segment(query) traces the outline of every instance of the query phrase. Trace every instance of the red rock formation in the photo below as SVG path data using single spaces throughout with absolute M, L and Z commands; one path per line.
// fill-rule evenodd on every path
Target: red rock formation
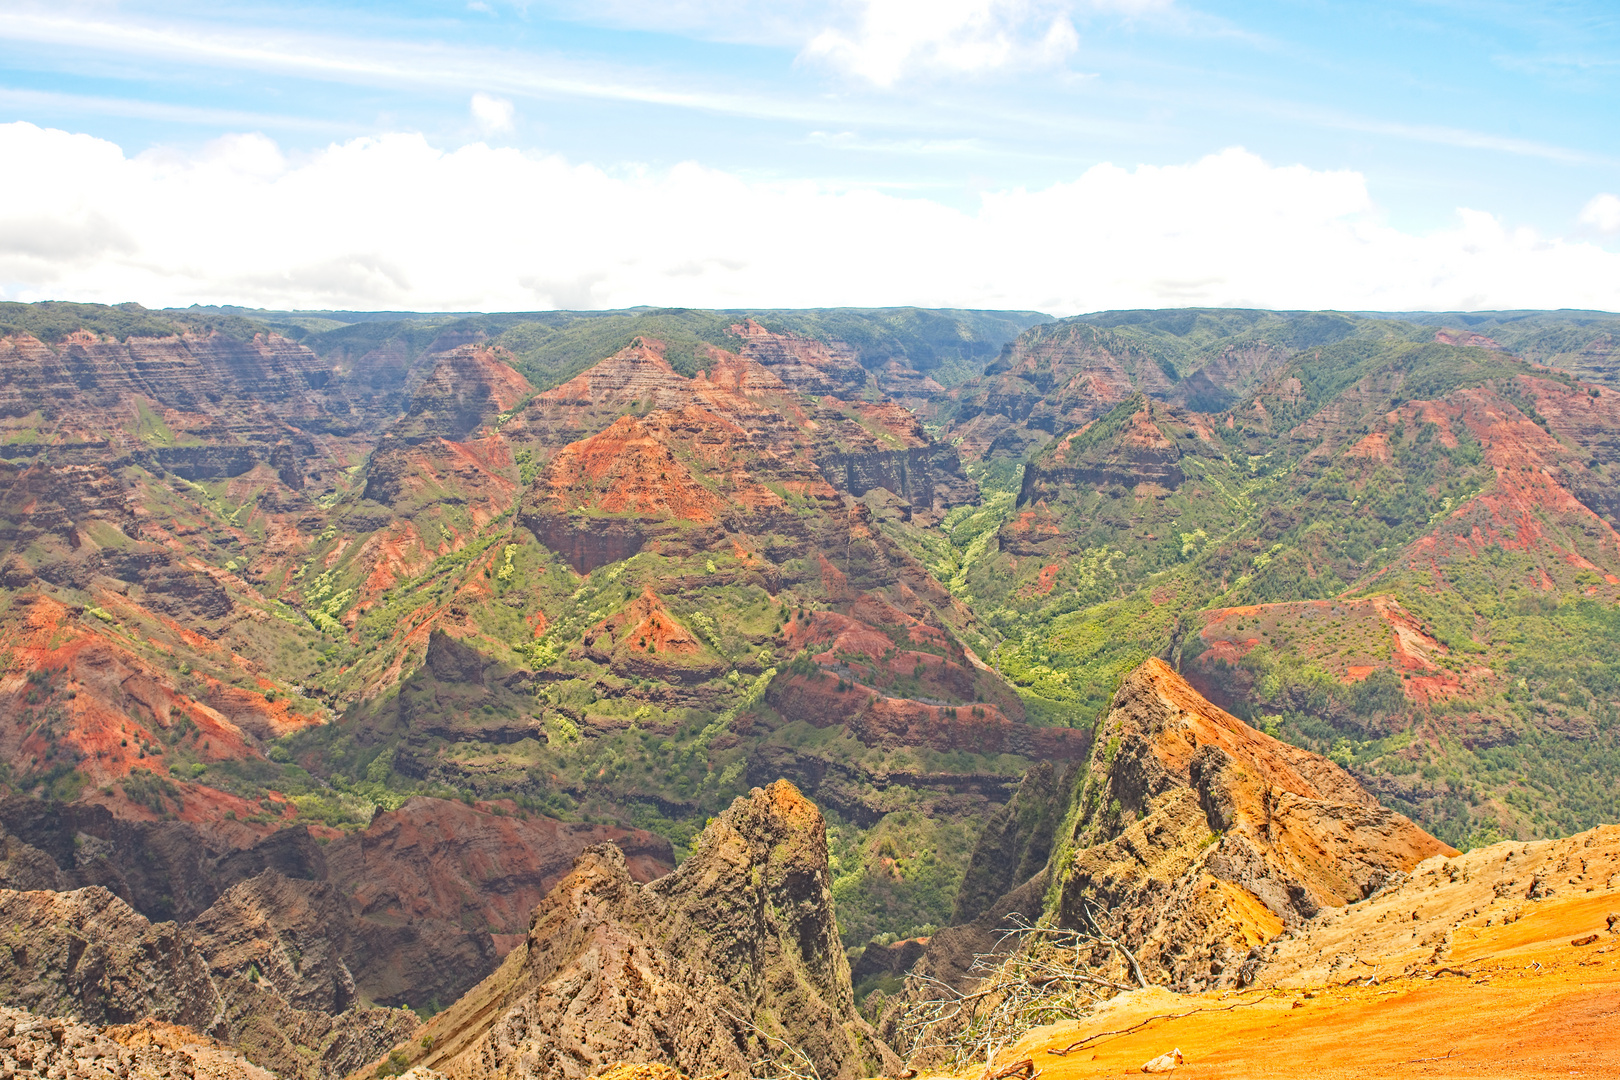
M 101 635 L 100 620 L 41 595 L 19 598 L 22 617 L 0 628 L 0 648 L 7 650 L 18 670 L 0 677 L 0 753 L 20 777 L 45 770 L 60 755 L 74 762 L 94 786 L 127 777 L 135 768 L 165 775 L 168 747 L 182 738 L 203 761 L 260 756 L 250 736 L 223 712 L 178 690 L 170 676 Z M 316 722 L 315 718 L 282 712 L 281 727 L 287 731 Z M 230 809 L 247 810 L 243 800 L 224 797 L 217 816 Z M 206 812 L 200 803 L 194 812 Z
M 362 926 L 419 928 L 356 967 L 356 978 L 374 999 L 420 1003 L 437 994 L 447 1000 L 489 972 L 489 967 L 471 967 L 455 975 L 455 989 L 440 989 L 444 977 L 432 973 L 443 964 L 433 950 L 466 933 L 489 934 L 493 957 L 504 955 L 522 936 L 530 911 L 568 870 L 577 854 L 594 844 L 618 844 L 634 880 L 645 882 L 671 872 L 675 859 L 668 840 L 634 828 L 565 823 L 540 816 L 522 816 L 494 805 L 477 808 L 435 798 L 415 797 L 396 810 L 378 814 L 366 830 L 327 847 L 327 874 L 351 897 Z M 422 928 L 439 928 L 436 933 L 421 933 Z
M 752 318 L 730 328 L 742 341 L 740 355 L 764 366 L 795 391 L 806 394 L 858 395 L 869 379 L 853 348 L 838 342 L 828 343 L 790 333 L 773 333 Z

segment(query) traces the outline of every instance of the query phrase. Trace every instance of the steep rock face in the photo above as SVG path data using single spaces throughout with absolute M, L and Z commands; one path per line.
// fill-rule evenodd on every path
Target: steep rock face
M 1452 851 L 1401 816 L 1383 808 L 1344 771 L 1325 759 L 1274 740 L 1209 704 L 1159 659 L 1150 659 L 1130 675 L 1115 696 L 1079 792 L 1078 822 L 1056 857 L 1057 914 L 1065 926 L 1099 927 L 1133 951 L 1147 978 L 1190 989 L 1243 983 L 1250 952 L 1323 910 L 1359 900 L 1429 856 Z M 1105 945 L 1094 959 L 1129 973 Z
M 40 1014 L 77 1016 L 94 1023 L 129 1023 L 149 1016 L 206 1032 L 215 1031 L 224 1005 L 199 951 L 175 923 L 152 924 L 103 887 L 92 887 L 65 893 L 0 891 L 0 918 L 6 928 L 7 955 L 0 957 L 0 985 L 6 988 L 6 1001 Z
M 977 843 L 953 905 L 952 925 L 972 922 L 991 910 L 1002 897 L 1045 870 L 1062 815 L 1067 793 L 1073 786 L 1074 770 L 1061 771 L 1044 759 L 1029 770 L 1013 798 L 990 817 Z M 1007 912 L 996 912 L 998 919 Z
M 664 344 L 655 340 L 638 338 L 629 345 L 573 379 L 537 395 L 519 417 L 525 436 L 555 450 L 598 433 L 627 408 L 678 408 L 691 402 L 691 381 L 679 374 L 664 358 Z
M 331 886 L 282 878 L 272 871 L 235 887 L 191 925 L 152 923 L 99 886 L 64 893 L 0 891 L 0 915 L 8 927 L 6 956 L 0 959 L 0 985 L 9 1000 L 41 1015 L 77 1017 L 95 1023 L 130 1023 L 147 1018 L 218 1037 L 285 1080 L 326 1080 L 343 1075 L 417 1027 L 411 1012 L 355 1006 L 354 984 L 338 954 L 347 909 Z
M 499 970 L 429 1024 L 421 1041 L 401 1048 L 414 1063 L 459 1080 L 488 1076 L 585 1078 L 615 1060 L 666 1060 L 685 1073 L 701 1074 L 745 1069 L 747 1042 L 718 1010 L 739 1004 L 715 978 L 676 961 L 659 944 L 649 925 L 655 916 L 641 890 L 631 881 L 616 847 L 588 848 L 570 873 L 535 911 L 526 943 L 511 954 Z
M 740 355 L 767 368 L 795 392 L 814 395 L 835 394 L 842 396 L 858 395 L 868 382 L 868 376 L 854 349 L 841 342 L 825 342 L 791 333 L 774 333 L 755 320 L 750 319 L 731 328 L 742 340 Z
M 1137 397 L 1109 414 L 1047 447 L 1032 466 L 1025 469 L 1019 505 L 1029 505 L 1062 487 L 1098 487 L 1115 486 L 1131 489 L 1148 484 L 1167 491 L 1177 489 L 1184 479 L 1178 445 L 1155 423 L 1154 408 L 1145 398 Z
M 491 415 L 510 412 L 534 392 L 525 378 L 511 366 L 509 353 L 480 345 L 459 347 L 439 357 L 430 376 L 415 390 L 409 410 L 396 426 L 396 437 L 408 441 L 438 436 L 453 441 L 462 441 L 485 425 Z
M 484 346 L 465 346 L 440 357 L 431 375 L 415 390 L 409 410 L 386 432 L 369 460 L 363 498 L 400 510 L 410 510 L 423 501 L 457 501 L 479 525 L 506 509 L 517 490 L 517 470 L 510 446 L 494 429 L 495 418 L 514 409 L 533 392 L 525 378 L 508 364 L 504 355 Z
M 825 399 L 814 415 L 815 461 L 828 482 L 840 491 L 858 497 L 880 487 L 890 492 L 927 516 L 978 500 L 978 486 L 962 472 L 956 448 L 930 440 L 916 416 L 899 403 L 838 402 L 834 407 Z
M 584 1077 L 612 1060 L 662 1061 L 688 1074 L 745 1069 L 749 1061 L 773 1051 L 772 1038 L 800 1047 L 823 1077 L 855 1077 L 894 1062 L 857 1014 L 832 911 L 824 825 L 819 811 L 784 781 L 740 799 L 703 832 L 690 859 L 676 871 L 644 888 L 635 885 L 617 848 L 595 847 L 583 853 L 572 872 L 534 911 L 526 943 L 486 982 L 429 1024 L 424 1041 L 403 1049 L 409 1061 L 455 1076 Z
M 355 980 L 342 959 L 349 947 L 350 913 L 339 890 L 329 883 L 301 881 L 269 871 L 232 887 L 211 907 L 189 925 L 190 937 L 205 956 L 216 980 L 248 976 L 251 972 L 270 983 L 294 1008 L 332 1013 L 347 1009 L 356 1002 Z
M 272 333 L 245 339 L 217 333 L 111 341 L 81 330 L 50 346 L 26 335 L 0 338 L 0 427 L 8 435 L 4 442 L 26 444 L 32 453 L 49 446 L 54 463 L 87 464 L 122 457 L 196 481 L 240 476 L 259 464 L 269 464 L 289 488 L 330 481 L 333 468 L 327 437 L 353 435 L 363 421 L 328 364 L 303 346 Z
M 740 799 L 705 830 L 692 856 L 675 872 L 647 887 L 665 918 L 664 944 L 683 964 L 711 972 L 735 993 L 754 1023 L 789 1041 L 815 1062 L 820 1075 L 848 1077 L 885 1062 L 868 1026 L 855 1013 L 848 966 L 838 935 L 832 902 L 824 820 L 819 810 L 786 781 L 780 781 Z
M 376 1055 L 378 1049 L 409 1035 L 418 1024 L 409 1011 L 361 1006 L 344 954 L 356 952 L 350 907 L 340 891 L 329 883 L 287 879 L 271 870 L 230 889 L 214 906 L 185 928 L 185 933 L 205 960 L 223 1003 L 215 1033 L 254 1062 L 272 1070 L 282 1080 L 325 1080 L 342 1076 Z
M 622 417 L 601 432 L 557 452 L 530 490 L 519 517 L 544 544 L 568 558 L 581 574 L 646 548 L 674 555 L 729 549 L 728 534 L 752 535 L 777 531 L 802 538 L 806 529 L 785 497 L 831 503 L 836 494 L 791 445 L 780 446 L 770 431 L 747 426 L 724 413 L 693 405 Z
M 1279 345 L 1257 342 L 1228 346 L 1176 385 L 1168 397 L 1170 401 L 1180 406 L 1203 412 L 1219 412 L 1237 403 L 1243 395 L 1262 384 L 1282 367 L 1293 354 L 1293 350 Z
M 234 884 L 271 869 L 292 878 L 319 879 L 326 875 L 324 852 L 302 825 L 259 837 L 245 829 L 235 833 L 181 821 L 133 821 L 118 817 L 102 805 L 53 803 L 15 796 L 0 802 L 0 826 L 5 829 L 7 858 L 3 870 L 11 887 L 68 890 L 101 885 L 151 921 L 195 919 Z

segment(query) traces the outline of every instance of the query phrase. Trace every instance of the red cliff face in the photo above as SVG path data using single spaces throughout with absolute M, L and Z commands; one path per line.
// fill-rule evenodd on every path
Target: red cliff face
M 1137 393 L 1163 399 L 1172 391 L 1171 381 L 1152 357 L 1092 326 L 1055 324 L 1028 331 L 979 377 L 953 390 L 954 416 L 946 438 L 973 459 L 1005 454 L 1019 456 L 1055 436 L 1083 426 Z
M 813 395 L 832 394 L 840 396 L 857 396 L 869 380 L 853 349 L 841 343 L 828 343 L 790 333 L 773 333 L 755 320 L 750 319 L 731 328 L 742 340 L 741 355 L 764 366 L 796 392 Z
M 778 339 L 761 329 L 746 335 L 741 357 L 713 349 L 708 368 L 693 380 L 681 377 L 664 361 L 662 343 L 641 339 L 580 376 L 535 398 L 509 429 L 515 441 L 533 444 L 549 460 L 519 515 L 543 542 L 569 559 L 581 574 L 654 545 L 659 550 L 692 551 L 732 546 L 758 549 L 758 534 L 777 533 L 802 540 L 807 524 L 797 506 L 831 509 L 839 491 L 858 497 L 881 486 L 932 514 L 972 498 L 977 488 L 962 473 L 954 450 L 932 443 L 914 416 L 895 404 L 836 399 L 831 382 L 818 402 L 811 401 L 783 376 L 799 369 L 841 371 L 836 354 L 810 348 L 806 339 Z
M 475 524 L 481 525 L 506 510 L 517 490 L 517 469 L 510 445 L 495 428 L 495 419 L 523 402 L 533 392 L 527 381 L 494 351 L 481 346 L 466 346 L 441 356 L 431 376 L 416 390 L 409 412 L 384 435 L 368 464 L 364 498 L 406 511 L 450 495 L 465 505 Z
M 671 871 L 675 860 L 668 841 L 641 830 L 490 812 L 501 807 L 477 807 L 417 796 L 398 810 L 378 814 L 368 829 L 331 845 L 326 851 L 330 880 L 352 899 L 359 935 L 376 946 L 364 960 L 352 961 L 360 984 L 373 999 L 423 1004 L 432 996 L 449 1001 L 493 969 L 493 961 L 523 939 L 532 908 L 558 883 L 581 852 L 593 844 L 614 843 L 623 851 L 631 877 L 638 882 L 648 882 Z M 489 958 L 460 966 L 438 948 L 467 934 L 485 935 L 493 950 Z
M 1140 398 L 1141 407 L 1101 438 L 1096 438 L 1099 429 L 1090 424 L 1060 439 L 1045 450 L 1033 465 L 1026 469 L 1019 501 L 1021 505 L 1033 504 L 1062 487 L 1120 487 L 1130 489 L 1146 484 L 1167 491 L 1179 488 L 1184 478 L 1180 464 L 1181 452 L 1175 440 L 1167 436 L 1155 414 L 1167 415 L 1163 406 L 1155 406 Z
M 267 701 L 262 693 L 253 694 L 199 680 L 184 693 L 171 675 L 101 634 L 102 620 L 43 596 L 19 599 L 22 617 L 0 636 L 0 645 L 19 669 L 0 678 L 0 752 L 19 778 L 46 772 L 56 763 L 75 765 L 93 786 L 111 784 L 138 770 L 165 776 L 173 760 L 196 760 L 204 763 L 260 756 L 260 742 L 320 721 Z M 183 794 L 172 803 L 183 819 L 218 820 L 226 810 L 255 814 L 258 809 L 244 799 L 200 792 L 188 801 Z M 157 809 L 127 804 L 123 811 L 139 816 L 155 816 Z

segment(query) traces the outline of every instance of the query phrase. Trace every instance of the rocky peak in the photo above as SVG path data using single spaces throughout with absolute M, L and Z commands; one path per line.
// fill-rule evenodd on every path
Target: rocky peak
M 605 844 L 585 850 L 570 873 L 534 910 L 527 939 L 490 978 L 430 1024 L 423 1038 L 399 1049 L 410 1062 L 458 1079 L 490 1074 L 582 1078 L 615 1061 L 661 1061 L 689 1075 L 748 1069 L 749 1062 L 777 1051 L 783 1042 L 803 1050 L 821 1077 L 849 1079 L 898 1064 L 855 1010 L 849 975 L 832 910 L 824 821 L 818 809 L 784 780 L 740 798 L 704 830 L 688 860 L 673 873 L 644 887 L 635 884 L 619 849 Z
M 1152 657 L 1126 678 L 1097 734 L 1093 755 L 1079 788 L 1076 824 L 1054 855 L 1058 914 L 1064 925 L 1103 928 L 1135 953 L 1148 979 L 1193 988 L 1243 983 L 1250 951 L 1321 911 L 1364 898 L 1397 873 L 1451 849 L 1379 803 L 1348 774 L 1327 759 L 1280 742 L 1210 704 L 1163 661 Z M 1104 948 L 1098 958 L 1102 963 L 1121 963 Z
M 651 654 L 666 653 L 695 654 L 702 649 L 702 643 L 672 616 L 654 591 L 649 586 L 623 610 L 590 628 L 585 634 L 585 645 L 594 646 L 605 637 L 602 647 L 610 651 L 615 644 L 624 644 L 633 649 Z
M 684 962 L 712 972 L 734 990 L 755 1015 L 774 1014 L 795 1027 L 802 1047 L 821 1063 L 843 1064 L 856 1053 L 849 1033 L 838 1030 L 856 1019 L 847 963 L 837 931 L 832 902 L 824 820 L 819 809 L 784 779 L 739 799 L 703 831 L 691 856 L 677 871 L 647 887 L 668 916 L 667 945 Z

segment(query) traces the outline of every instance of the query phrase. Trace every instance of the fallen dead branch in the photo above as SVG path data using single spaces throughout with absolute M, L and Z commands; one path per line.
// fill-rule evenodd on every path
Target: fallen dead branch
M 1104 1038 L 1132 1033 L 1141 1029 L 1156 1021 L 1178 1019 L 1198 1014 L 1224 1012 L 1261 1003 L 1269 998 L 1271 991 L 1261 991 L 1262 996 L 1253 1000 L 1237 1002 L 1220 1008 L 1194 1009 L 1179 1013 L 1154 1015 L 1126 1028 L 1093 1034 L 1075 1042 L 1061 1049 L 1051 1049 L 1047 1052 L 1056 1056 L 1063 1056 L 1074 1051 L 1085 1048 Z
M 1097 973 L 1086 962 L 1091 951 L 1110 943 L 1090 930 L 1032 925 L 1015 914 L 990 953 L 977 954 L 969 971 L 980 979 L 971 991 L 965 993 L 940 980 L 919 973 L 912 976 L 914 999 L 895 1020 L 893 1045 L 908 1059 L 926 1051 L 942 1055 L 949 1067 L 960 1069 L 975 1061 L 984 1061 L 988 1071 L 997 1054 L 1034 1026 L 1083 1017 L 1099 1001 L 1133 988 Z
M 979 1080 L 1006 1080 L 1013 1077 L 1021 1077 L 1025 1080 L 1032 1080 L 1041 1075 L 1041 1070 L 1035 1068 L 1033 1059 L 1025 1058 L 992 1072 L 988 1066 Z

